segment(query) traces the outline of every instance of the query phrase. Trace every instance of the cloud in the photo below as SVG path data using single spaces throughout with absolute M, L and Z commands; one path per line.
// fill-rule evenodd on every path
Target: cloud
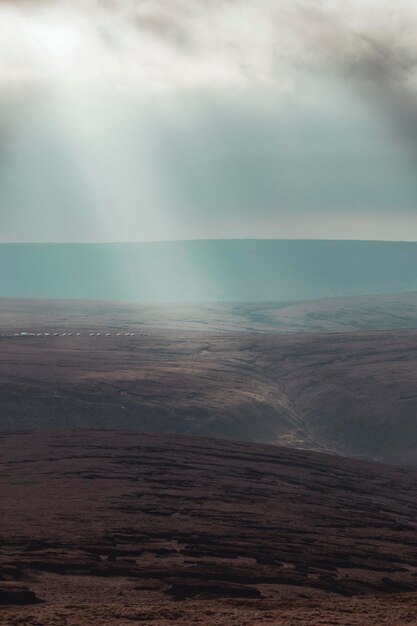
M 354 2 L 348 2 L 340 12 L 327 12 L 323 4 L 316 6 L 314 10 L 300 9 L 308 17 L 300 22 L 303 28 L 304 41 L 309 43 L 318 64 L 329 65 L 377 109 L 398 130 L 417 147 L 417 8 L 410 4 L 403 2 L 395 6 L 395 12 L 387 3 L 376 0 L 363 3 L 362 8 L 357 7 Z M 306 28 L 307 23 L 315 25 L 311 28 Z
M 2 240 L 114 240 L 241 236 L 415 238 L 415 158 L 403 136 L 417 149 L 417 5 L 414 0 L 287 0 L 0 0 L 0 233 Z
M 321 0 L 264 0 L 258 3 L 251 0 L 161 0 L 63 0 L 3 1 L 0 5 L 0 86 L 12 88 L 36 85 L 85 89 L 99 86 L 142 93 L 169 89 L 236 88 L 257 85 L 271 85 L 281 90 L 303 85 L 300 79 L 304 72 L 341 71 L 364 85 L 391 90 L 397 93 L 414 93 L 417 89 L 417 10 L 411 1 L 393 4 L 385 0 L 347 0 L 342 4 Z

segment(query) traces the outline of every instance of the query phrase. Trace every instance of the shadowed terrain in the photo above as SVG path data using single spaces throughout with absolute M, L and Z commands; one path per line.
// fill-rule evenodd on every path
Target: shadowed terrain
M 9 606 L 1 610 L 2 624 L 25 624 L 36 618 L 42 623 L 59 624 L 91 623 L 105 615 L 106 623 L 125 624 L 130 620 L 160 624 L 194 622 L 228 624 L 240 614 L 239 624 L 266 623 L 283 615 L 289 624 L 314 624 L 327 613 L 341 618 L 335 624 L 355 624 L 362 610 L 372 612 L 375 594 L 417 591 L 417 475 L 414 471 L 276 447 L 155 435 L 92 431 L 2 434 L 0 483 L 3 515 L 0 520 L 0 601 Z M 367 596 L 359 606 L 347 602 L 346 597 Z M 415 603 L 409 603 L 407 615 L 415 617 Z M 394 611 L 406 610 L 393 598 Z M 331 606 L 325 598 L 333 595 Z
M 0 311 L 3 333 L 0 337 L 0 428 L 4 430 L 76 427 L 123 429 L 152 432 L 163 432 L 281 444 L 406 464 L 417 464 L 417 430 L 415 424 L 417 405 L 417 330 L 363 331 L 336 333 L 271 333 L 271 325 L 256 322 L 265 332 L 256 332 L 248 317 L 248 310 L 219 307 L 181 307 L 169 309 L 123 304 L 2 301 Z M 342 301 L 329 301 L 329 323 L 350 307 L 359 320 L 360 311 L 372 309 L 377 320 L 377 306 L 368 300 L 359 307 Z M 265 304 L 264 317 L 280 314 L 280 309 L 268 309 Z M 408 295 L 409 319 L 411 323 L 413 295 Z M 246 316 L 246 332 L 237 332 Z M 393 297 L 391 310 L 399 306 Z
M 417 624 L 417 471 L 321 454 L 328 452 L 416 466 L 417 356 L 416 293 L 291 303 L 156 305 L 86 301 L 0 300 L 0 623 L 6 626 L 72 626 L 148 624 L 153 625 L 252 626 L 268 624 L 364 626 Z

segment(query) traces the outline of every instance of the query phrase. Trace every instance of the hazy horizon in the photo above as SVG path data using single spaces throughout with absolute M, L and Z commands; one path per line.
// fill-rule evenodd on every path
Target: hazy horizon
M 0 245 L 113 245 L 124 244 L 128 245 L 143 244 L 173 243 L 192 242 L 219 241 L 262 241 L 317 242 L 352 242 L 389 243 L 410 244 L 417 243 L 417 239 L 396 239 L 354 238 L 295 237 L 197 237 L 195 238 L 171 239 L 128 240 L 105 240 L 101 241 L 87 240 L 82 240 L 60 241 L 61 240 L 39 241 L 0 241 Z
M 417 242 L 396 242 L 345 240 L 207 239 L 130 243 L 56 243 L 0 244 L 0 297 L 28 297 L 121 300 L 148 302 L 224 302 L 305 300 L 318 298 L 406 292 L 417 290 L 417 275 L 415 271 L 417 256 Z

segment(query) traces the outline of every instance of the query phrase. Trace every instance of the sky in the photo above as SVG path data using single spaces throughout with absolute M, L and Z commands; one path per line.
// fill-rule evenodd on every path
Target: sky
M 296 238 L 417 240 L 417 5 L 411 0 L 394 3 L 383 0 L 347 0 L 342 3 L 319 0 L 165 0 L 2 0 L 0 7 L 0 242 L 83 242 L 223 238 Z

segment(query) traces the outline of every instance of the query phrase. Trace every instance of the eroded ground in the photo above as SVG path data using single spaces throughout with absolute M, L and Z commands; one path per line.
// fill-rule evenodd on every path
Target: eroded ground
M 126 624 L 134 622 L 157 624 L 179 623 L 226 624 L 391 624 L 416 623 L 417 559 L 417 475 L 415 471 L 277 447 L 165 436 L 97 431 L 3 434 L 1 444 L 0 490 L 2 513 L 0 521 L 0 601 L 17 604 L 42 600 L 41 604 L 3 607 L 0 614 L 2 624 Z

